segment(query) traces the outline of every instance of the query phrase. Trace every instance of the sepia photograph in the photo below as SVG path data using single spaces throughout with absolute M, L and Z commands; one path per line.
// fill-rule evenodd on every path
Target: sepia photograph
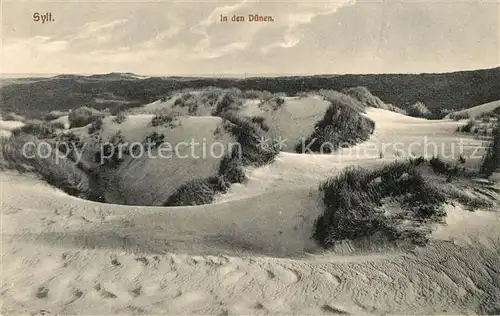
M 491 0 L 0 0 L 1 18 L 0 109 L 0 315 L 500 315 L 500 1 Z

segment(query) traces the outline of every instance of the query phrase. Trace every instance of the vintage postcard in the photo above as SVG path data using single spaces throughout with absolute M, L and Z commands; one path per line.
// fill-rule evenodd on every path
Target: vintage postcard
M 261 0 L 177 0 L 2 0 L 1 4 L 0 155 L 1 265 L 0 314 L 4 315 L 491 315 L 500 314 L 500 4 L 499 0 Z

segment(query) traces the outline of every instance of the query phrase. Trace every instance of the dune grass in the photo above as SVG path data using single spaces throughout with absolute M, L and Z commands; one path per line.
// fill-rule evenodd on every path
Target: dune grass
M 376 170 L 370 170 L 359 168 L 349 168 L 336 177 L 330 179 L 320 184 L 320 190 L 324 195 L 325 212 L 317 219 L 313 236 L 322 247 L 329 247 L 343 240 L 353 240 L 372 237 L 377 235 L 391 241 L 395 241 L 410 235 L 413 242 L 419 244 L 425 244 L 426 240 L 425 233 L 412 227 L 405 229 L 402 224 L 405 221 L 412 221 L 417 228 L 422 222 L 439 222 L 445 215 L 442 206 L 446 200 L 445 195 L 429 184 L 426 180 L 417 170 L 418 163 L 412 161 L 402 163 L 396 162 Z M 401 211 L 394 214 L 389 214 L 382 208 L 385 199 L 391 199 L 400 205 Z
M 359 87 L 354 87 L 343 89 L 342 92 L 352 97 L 358 101 L 366 106 L 371 107 L 383 109 L 395 112 L 397 113 L 406 114 L 406 111 L 398 107 L 391 104 L 387 104 L 379 98 L 371 93 L 366 87 L 362 87 L 358 86 Z
M 199 179 L 188 182 L 177 189 L 167 200 L 163 206 L 199 205 L 211 203 L 217 194 L 225 193 L 232 183 L 242 183 L 245 179 L 245 172 L 244 168 L 248 166 L 258 167 L 272 162 L 279 152 L 276 148 L 261 146 L 259 140 L 263 135 L 264 131 L 261 126 L 262 123 L 258 118 L 255 123 L 251 118 L 241 117 L 233 113 L 228 112 L 224 116 L 227 123 L 223 125 L 233 135 L 240 146 L 233 147 L 232 152 L 225 156 L 221 161 L 216 176 L 203 179 Z
M 61 117 L 69 114 L 69 112 L 63 111 L 53 110 L 44 115 L 44 120 L 49 121 L 51 121 L 57 119 Z
M 495 172 L 500 171 L 500 125 L 498 122 L 493 132 L 493 138 L 484 157 L 482 164 L 480 168 L 480 172 L 486 176 L 489 176 Z
M 164 206 L 175 206 L 198 205 L 209 204 L 213 202 L 216 195 L 220 193 L 225 193 L 229 187 L 229 183 L 224 178 L 219 176 L 220 177 L 212 177 L 205 179 L 198 179 L 188 182 L 177 189 L 167 200 L 164 204 Z
M 104 113 L 95 109 L 84 106 L 74 110 L 69 113 L 68 118 L 71 128 L 82 127 L 87 125 L 91 123 L 100 118 L 104 117 L 105 115 Z
M 23 134 L 18 136 L 14 135 L 8 138 L 0 138 L 1 148 L 1 163 L 4 168 L 16 170 L 20 172 L 25 172 L 34 173 L 49 184 L 71 195 L 87 199 L 92 199 L 92 188 L 88 176 L 79 168 L 75 162 L 65 158 L 57 159 L 56 154 L 57 148 L 50 148 L 50 153 L 48 147 L 40 146 L 40 152 L 37 154 L 35 146 L 40 145 L 41 141 L 35 137 L 30 135 Z M 34 146 L 24 146 L 27 142 L 32 142 Z
M 295 145 L 295 149 L 297 153 L 306 153 L 308 148 L 311 152 L 325 153 L 330 153 L 342 147 L 348 147 L 369 139 L 370 135 L 374 132 L 375 124 L 372 120 L 360 114 L 360 111 L 365 109 L 356 101 L 343 96 L 339 98 L 328 98 L 331 104 L 327 110 L 323 118 L 315 124 L 314 132 L 309 137 Z
M 41 139 L 51 138 L 56 136 L 56 130 L 59 125 L 48 122 L 37 120 L 32 120 L 26 122 L 24 126 L 18 128 L 13 130 L 12 132 L 17 135 L 22 134 L 27 134 L 35 136 Z
M 401 242 L 419 245 L 426 245 L 431 228 L 429 224 L 442 222 L 445 216 L 444 204 L 454 205 L 456 201 L 470 211 L 480 208 L 490 208 L 495 205 L 487 196 L 476 194 L 468 173 L 460 173 L 458 168 L 435 157 L 429 160 L 420 157 L 401 162 L 394 162 L 374 170 L 355 167 L 347 168 L 339 175 L 320 184 L 319 189 L 323 194 L 325 212 L 316 220 L 313 237 L 321 246 L 328 248 L 344 240 L 353 240 L 374 239 L 397 243 Z M 458 180 L 452 184 L 447 180 L 451 173 Z

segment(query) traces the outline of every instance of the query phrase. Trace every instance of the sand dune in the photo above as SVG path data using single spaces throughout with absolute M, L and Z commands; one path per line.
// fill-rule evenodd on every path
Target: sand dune
M 34 179 L 9 173 L 2 173 L 3 264 L 2 313 L 103 314 L 270 314 L 381 314 L 385 313 L 414 314 L 429 313 L 450 314 L 498 311 L 500 298 L 500 268 L 496 263 L 500 254 L 499 213 L 477 212 L 473 213 L 457 208 L 449 208 L 448 225 L 435 231 L 435 240 L 428 246 L 410 253 L 381 253 L 344 256 L 320 252 L 308 237 L 312 220 L 320 209 L 312 193 L 305 189 L 259 196 L 259 204 L 269 207 L 257 209 L 253 199 L 200 207 L 174 208 L 131 207 L 94 203 L 67 196 Z
M 488 113 L 493 111 L 499 107 L 500 107 L 500 100 L 496 100 L 498 101 L 495 101 L 483 104 L 464 110 L 455 112 L 449 114 L 444 118 L 448 119 L 453 115 L 460 115 L 468 113 L 471 118 L 473 118 L 479 116 L 484 113 Z
M 221 315 L 244 314 L 449 314 L 500 313 L 500 231 L 500 213 L 491 211 L 466 212 L 460 205 L 447 206 L 447 225 L 436 226 L 431 243 L 408 253 L 376 243 L 370 247 L 347 243 L 325 253 L 311 238 L 314 220 L 324 210 L 316 184 L 350 165 L 373 166 L 404 157 L 409 151 L 388 150 L 381 159 L 376 149 L 373 157 L 357 154 L 357 150 L 366 150 L 372 146 L 399 141 L 407 145 L 413 142 L 422 143 L 424 136 L 441 144 L 459 143 L 460 139 L 453 133 L 457 123 L 448 121 L 426 121 L 379 109 L 369 109 L 366 114 L 376 122 L 377 129 L 369 141 L 332 155 L 302 155 L 283 152 L 273 164 L 247 171 L 249 180 L 233 187 L 213 205 L 174 208 L 130 206 L 96 203 L 69 196 L 30 176 L 0 171 L 0 193 L 2 217 L 2 314 L 214 314 Z M 470 138 L 470 149 L 481 144 Z M 130 137 L 142 137 L 130 131 Z

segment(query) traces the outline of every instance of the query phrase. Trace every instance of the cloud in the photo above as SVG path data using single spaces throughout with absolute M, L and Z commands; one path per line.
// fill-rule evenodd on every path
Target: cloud
M 202 39 L 197 42 L 193 47 L 193 51 L 190 55 L 190 58 L 195 59 L 210 59 L 217 58 L 232 52 L 243 49 L 248 45 L 249 41 L 241 41 L 241 37 L 237 42 L 227 43 L 221 47 L 220 44 L 214 44 L 214 38 L 218 35 L 209 34 L 210 27 L 216 24 L 220 15 L 229 15 L 234 12 L 245 7 L 253 2 L 250 0 L 243 0 L 242 2 L 232 5 L 227 5 L 214 8 L 208 16 L 190 29 L 191 32 L 202 36 Z
M 95 38 L 99 41 L 101 39 L 105 40 L 109 38 L 112 34 L 114 28 L 127 22 L 128 22 L 128 19 L 118 19 L 108 22 L 89 22 L 85 24 L 81 30 L 77 33 L 71 36 L 73 40 L 80 40 L 84 39 Z
M 28 38 L 20 39 L 16 39 L 12 41 L 5 43 L 3 47 L 4 53 L 17 53 L 22 52 L 27 53 L 33 55 L 40 55 L 46 53 L 54 53 L 63 51 L 67 49 L 69 45 L 68 41 L 60 40 L 53 40 L 53 38 L 48 36 L 36 36 Z
M 283 48 L 290 48 L 295 46 L 304 38 L 304 34 L 301 31 L 301 27 L 312 22 L 314 18 L 321 16 L 333 14 L 343 7 L 355 4 L 356 0 L 339 0 L 341 1 L 329 2 L 319 2 L 299 3 L 297 8 L 296 7 L 288 13 L 287 17 L 284 21 L 283 25 L 285 29 L 282 40 L 272 43 L 261 48 L 261 53 L 268 53 L 271 49 L 280 47 Z

